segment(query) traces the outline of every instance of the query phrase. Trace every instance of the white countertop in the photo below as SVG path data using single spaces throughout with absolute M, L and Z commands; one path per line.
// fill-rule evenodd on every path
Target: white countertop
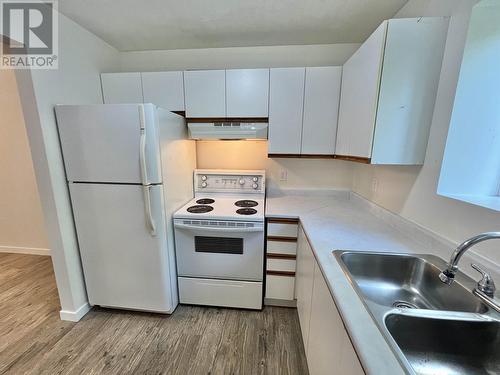
M 349 282 L 332 253 L 333 250 L 344 250 L 413 253 L 432 253 L 437 255 L 444 250 L 452 254 L 449 245 L 430 235 L 424 230 L 348 191 L 322 190 L 284 190 L 269 192 L 266 202 L 266 218 L 298 218 L 305 232 L 335 301 L 363 367 L 368 374 L 402 374 L 406 373 L 382 335 L 368 311 Z

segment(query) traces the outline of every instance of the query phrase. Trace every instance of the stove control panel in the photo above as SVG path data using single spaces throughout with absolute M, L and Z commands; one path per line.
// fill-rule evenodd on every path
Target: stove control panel
M 242 171 L 210 170 L 195 170 L 194 175 L 194 181 L 195 191 L 214 192 L 256 193 L 265 194 L 265 171 L 260 170 L 252 171 L 248 170 Z

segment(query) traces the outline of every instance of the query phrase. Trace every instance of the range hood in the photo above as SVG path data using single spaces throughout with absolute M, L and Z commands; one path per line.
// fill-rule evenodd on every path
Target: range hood
M 268 140 L 268 122 L 262 122 L 230 121 L 198 122 L 190 122 L 188 119 L 189 139 L 206 140 L 214 139 L 221 140 L 230 140 L 253 139 Z

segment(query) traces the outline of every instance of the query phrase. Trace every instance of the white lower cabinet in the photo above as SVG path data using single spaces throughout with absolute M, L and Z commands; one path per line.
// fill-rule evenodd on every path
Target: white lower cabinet
M 302 229 L 300 228 L 298 242 L 296 290 L 297 306 L 310 375 L 363 375 L 364 372 L 347 333 L 344 327 L 342 319 L 338 311 L 322 272 L 314 257 L 312 250 Z
M 309 335 L 309 326 L 311 310 L 311 302 L 313 285 L 314 269 L 315 262 L 313 254 L 310 248 L 304 232 L 300 226 L 298 237 L 296 271 L 296 282 L 295 291 L 297 302 L 297 310 L 299 317 L 302 335 L 305 348 L 307 348 L 307 344 Z

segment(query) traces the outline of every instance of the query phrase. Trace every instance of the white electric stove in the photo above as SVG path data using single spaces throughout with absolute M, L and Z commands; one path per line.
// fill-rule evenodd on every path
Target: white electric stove
M 265 171 L 259 170 L 195 170 L 194 175 L 195 198 L 175 213 L 174 218 L 177 265 L 180 303 L 256 309 L 261 309 L 263 296 L 264 242 Z

